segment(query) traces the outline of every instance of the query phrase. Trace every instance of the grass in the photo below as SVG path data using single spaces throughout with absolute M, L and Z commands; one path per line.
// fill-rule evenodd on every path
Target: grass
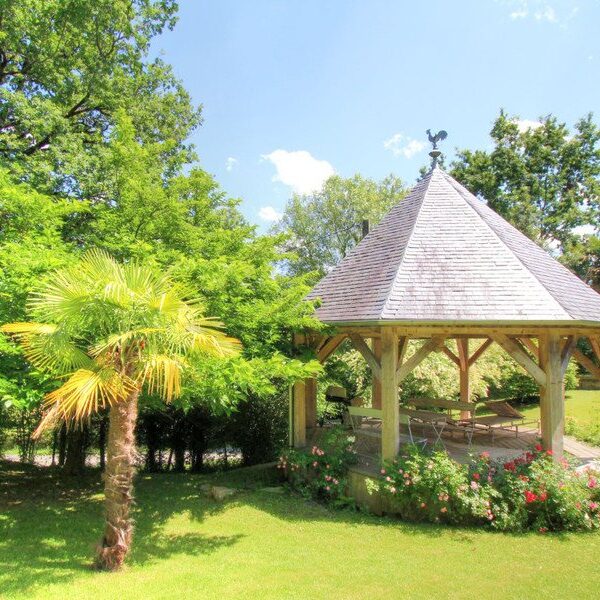
M 117 574 L 97 573 L 89 568 L 94 542 L 99 538 L 102 526 L 102 502 L 100 478 L 96 471 L 81 479 L 61 479 L 55 471 L 0 462 L 0 597 L 53 600 L 119 598 L 124 600 L 186 598 L 285 599 L 448 598 L 558 598 L 563 597 L 596 598 L 600 583 L 597 560 L 600 550 L 600 534 L 539 535 L 515 535 L 423 525 L 417 526 L 349 511 L 331 511 L 287 493 L 278 494 L 251 487 L 223 505 L 202 496 L 200 486 L 208 480 L 247 486 L 255 475 L 244 478 L 242 470 L 214 477 L 168 474 L 137 477 L 136 535 L 133 553 L 125 571 Z
M 591 391 L 585 390 L 575 390 L 566 392 L 565 410 L 566 420 L 566 433 L 582 441 L 595 445 L 600 445 L 600 391 L 596 390 Z M 525 407 L 519 407 L 519 410 L 530 419 L 539 419 L 539 404 Z
M 573 418 L 582 426 L 592 426 L 596 424 L 600 421 L 600 391 L 596 390 L 573 390 L 566 392 L 565 399 L 565 414 L 567 418 Z M 519 407 L 519 411 L 531 418 L 539 419 L 539 405 L 535 404 L 527 407 Z

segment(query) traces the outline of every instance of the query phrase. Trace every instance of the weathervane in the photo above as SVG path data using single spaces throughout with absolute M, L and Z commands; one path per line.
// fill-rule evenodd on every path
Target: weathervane
M 441 130 L 436 134 L 432 136 L 430 128 L 425 132 L 428 134 L 428 138 L 429 142 L 433 144 L 432 151 L 428 154 L 432 159 L 432 170 L 436 166 L 439 158 L 441 154 L 437 147 L 437 143 L 441 141 L 445 140 L 448 134 L 445 130 Z

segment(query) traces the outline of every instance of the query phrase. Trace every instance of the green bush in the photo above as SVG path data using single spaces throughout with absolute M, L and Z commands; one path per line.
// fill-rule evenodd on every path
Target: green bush
M 588 530 L 600 527 L 600 493 L 597 475 L 590 471 L 582 473 L 574 469 L 567 461 L 555 462 L 549 453 L 544 453 L 538 444 L 535 449 L 514 460 L 501 464 L 490 461 L 487 452 L 465 465 L 453 461 L 444 451 L 424 452 L 415 447 L 382 468 L 378 486 L 404 519 L 412 521 L 442 522 L 463 525 L 483 525 L 506 531 L 537 531 Z
M 479 524 L 489 520 L 491 512 L 491 500 L 495 493 L 481 469 L 474 470 L 470 465 L 463 465 L 451 459 L 444 450 L 436 450 L 431 453 L 426 453 L 412 445 L 405 454 L 386 464 L 381 470 L 381 479 L 380 488 L 390 499 L 394 507 L 404 519 L 412 521 L 440 522 L 458 524 Z
M 337 505 L 347 505 L 351 500 L 346 496 L 348 467 L 356 462 L 356 455 L 352 447 L 352 440 L 342 427 L 332 429 L 325 434 L 319 445 L 315 445 L 308 451 L 290 449 L 285 451 L 280 458 L 278 467 L 283 470 L 291 487 L 306 497 L 314 500 Z

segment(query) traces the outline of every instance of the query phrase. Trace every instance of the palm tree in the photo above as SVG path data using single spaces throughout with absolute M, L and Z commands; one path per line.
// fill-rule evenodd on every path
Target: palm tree
M 131 508 L 136 451 L 134 434 L 140 394 L 144 389 L 150 394 L 160 395 L 167 402 L 180 394 L 182 375 L 199 359 L 206 355 L 227 356 L 239 351 L 239 342 L 224 335 L 219 322 L 202 316 L 200 303 L 192 299 L 189 291 L 165 274 L 138 263 L 120 264 L 102 251 L 91 251 L 74 267 L 59 271 L 31 297 L 29 307 L 34 322 L 6 324 L 1 328 L 20 342 L 29 361 L 38 368 L 65 378 L 64 383 L 45 397 L 44 414 L 35 435 L 63 420 L 70 424 L 80 423 L 99 410 L 109 407 L 109 425 L 106 466 L 104 475 L 106 520 L 104 534 L 97 551 L 96 566 L 113 571 L 121 567 L 130 547 L 132 536 Z

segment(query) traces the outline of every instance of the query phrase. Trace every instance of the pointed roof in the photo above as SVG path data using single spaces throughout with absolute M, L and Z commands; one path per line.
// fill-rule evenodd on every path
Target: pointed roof
M 437 166 L 412 189 L 408 196 L 392 208 L 380 223 L 331 271 L 313 289 L 308 298 L 321 300 L 316 316 L 325 323 L 340 324 L 387 322 L 491 322 L 567 324 L 583 323 L 600 326 L 600 295 L 441 169 Z

